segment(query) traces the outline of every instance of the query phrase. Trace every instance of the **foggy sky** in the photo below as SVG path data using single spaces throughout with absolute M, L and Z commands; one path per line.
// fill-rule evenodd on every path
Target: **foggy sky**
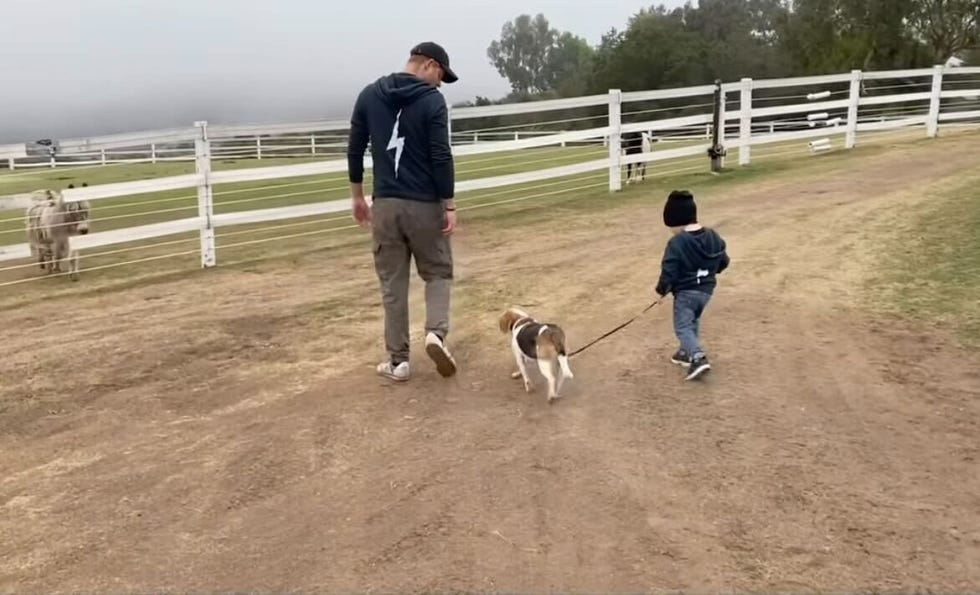
M 311 119 L 348 117 L 353 96 L 369 81 L 403 67 L 410 48 L 421 40 L 433 40 L 445 46 L 460 81 L 442 87 L 449 103 L 471 99 L 478 95 L 501 97 L 510 90 L 507 83 L 488 62 L 485 50 L 505 22 L 522 13 L 544 13 L 554 27 L 581 35 L 594 45 L 609 28 L 623 29 L 630 15 L 660 0 L 3 0 L 0 17 L 0 144 L 191 125 L 196 120 L 230 124 L 299 121 Z M 669 6 L 681 5 L 684 0 L 663 0 Z

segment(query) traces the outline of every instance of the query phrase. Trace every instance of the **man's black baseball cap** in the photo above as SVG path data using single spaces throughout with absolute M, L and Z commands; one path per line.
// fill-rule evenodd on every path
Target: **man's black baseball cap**
M 424 42 L 415 46 L 410 53 L 412 55 L 421 55 L 432 59 L 438 62 L 445 72 L 442 81 L 446 83 L 453 83 L 458 80 L 458 76 L 451 70 L 450 65 L 449 57 L 445 49 L 441 46 L 433 42 Z

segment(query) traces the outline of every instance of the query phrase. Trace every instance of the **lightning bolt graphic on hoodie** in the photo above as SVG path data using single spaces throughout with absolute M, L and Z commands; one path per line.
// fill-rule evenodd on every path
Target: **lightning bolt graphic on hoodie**
M 398 178 L 400 162 L 405 143 L 405 136 L 399 136 L 399 126 L 401 114 L 401 110 L 398 111 L 390 139 L 387 146 L 386 150 L 395 150 L 394 174 L 396 179 Z
M 352 183 L 363 183 L 364 155 L 370 142 L 374 178 L 372 195 L 375 199 L 389 197 L 435 202 L 454 197 L 454 165 L 449 136 L 448 110 L 444 97 L 437 89 L 410 73 L 394 73 L 378 79 L 364 88 L 356 100 L 353 111 L 347 152 L 349 179 Z

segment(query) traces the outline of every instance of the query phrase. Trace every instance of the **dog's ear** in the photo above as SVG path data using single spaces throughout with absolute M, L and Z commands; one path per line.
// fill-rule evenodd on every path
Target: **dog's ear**
M 507 333 L 510 329 L 513 322 L 513 316 L 510 310 L 507 310 L 499 317 L 498 322 L 499 328 L 502 333 Z
M 506 310 L 501 317 L 499 323 L 501 332 L 506 333 L 513 331 L 516 324 L 521 318 L 522 316 L 519 310 L 513 307 Z

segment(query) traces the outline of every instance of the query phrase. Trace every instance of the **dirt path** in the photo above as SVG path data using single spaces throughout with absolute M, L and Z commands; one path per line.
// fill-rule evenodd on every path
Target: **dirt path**
M 564 324 L 577 345 L 631 316 L 649 298 L 666 234 L 660 222 L 661 195 L 597 214 L 554 208 L 570 227 L 556 236 L 551 220 L 534 219 L 519 227 L 474 226 L 458 240 L 459 278 L 452 346 L 465 369 L 449 383 L 437 377 L 420 352 L 412 384 L 393 387 L 371 375 L 380 349 L 380 301 L 365 252 L 341 251 L 337 260 L 214 273 L 206 287 L 196 278 L 77 299 L 69 321 L 65 300 L 5 314 L 5 347 L 0 369 L 0 590 L 117 590 L 637 590 L 968 589 L 980 585 L 979 358 L 959 351 L 944 332 L 868 316 L 854 282 L 882 263 L 860 221 L 886 222 L 916 207 L 927 184 L 947 184 L 973 162 L 980 139 L 973 134 L 857 160 L 841 160 L 817 174 L 784 175 L 727 193 L 699 193 L 700 210 L 730 241 L 733 264 L 706 316 L 705 335 L 716 369 L 704 383 L 686 384 L 665 359 L 674 346 L 668 308 L 658 309 L 613 339 L 572 360 L 576 375 L 563 402 L 550 407 L 509 379 L 509 352 L 493 324 L 500 309 L 515 301 Z M 422 320 L 417 281 L 413 321 Z

